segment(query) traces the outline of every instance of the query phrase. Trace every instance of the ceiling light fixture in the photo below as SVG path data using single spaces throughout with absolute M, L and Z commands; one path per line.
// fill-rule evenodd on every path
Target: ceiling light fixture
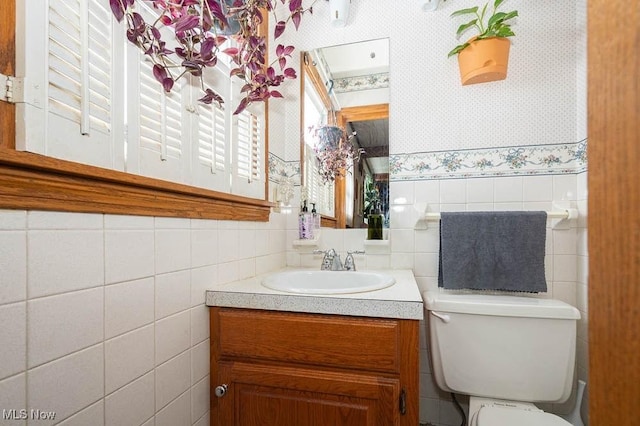
M 420 0 L 421 7 L 423 11 L 435 11 L 437 8 L 440 2 L 440 0 Z
M 346 26 L 349 13 L 350 0 L 329 0 L 330 14 L 331 25 L 336 28 L 342 27 Z

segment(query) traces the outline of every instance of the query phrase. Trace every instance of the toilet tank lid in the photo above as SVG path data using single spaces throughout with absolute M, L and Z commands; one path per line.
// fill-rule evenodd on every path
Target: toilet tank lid
M 576 308 L 560 300 L 521 296 L 453 292 L 439 291 L 425 291 L 423 297 L 426 309 L 431 311 L 485 315 L 544 318 L 576 320 L 580 318 L 580 313 Z

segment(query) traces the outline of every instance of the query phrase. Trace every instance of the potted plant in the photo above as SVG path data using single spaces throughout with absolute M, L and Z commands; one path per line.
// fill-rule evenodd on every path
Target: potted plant
M 153 75 L 168 93 L 175 82 L 184 75 L 199 77 L 204 95 L 199 101 L 209 104 L 213 102 L 222 103 L 223 99 L 213 90 L 205 86 L 202 76 L 204 69 L 216 66 L 219 54 L 229 55 L 234 65 L 229 73 L 244 82 L 241 91 L 244 95 L 233 114 L 238 114 L 253 102 L 261 102 L 273 97 L 279 98 L 283 95 L 275 88 L 288 78 L 296 78 L 295 70 L 287 65 L 287 58 L 291 56 L 295 46 L 276 45 L 275 57 L 271 63 L 267 63 L 267 36 L 261 32 L 261 26 L 265 18 L 264 13 L 272 13 L 275 20 L 274 40 L 279 37 L 291 21 L 297 29 L 304 14 L 312 11 L 312 5 L 305 8 L 302 0 L 279 0 L 288 15 L 285 19 L 279 19 L 275 14 L 278 0 L 144 0 L 154 10 L 154 18 L 146 22 L 139 10 L 143 0 L 104 0 L 109 2 L 113 14 L 118 22 L 126 22 L 128 40 L 140 48 L 153 64 Z M 168 45 L 160 30 L 164 27 L 170 28 L 175 37 Z M 233 40 L 236 46 L 226 47 L 227 40 Z M 168 46 L 172 43 L 176 45 L 172 50 Z
M 472 20 L 459 26 L 457 33 L 458 38 L 468 30 L 472 28 L 479 33 L 464 43 L 457 46 L 448 53 L 449 58 L 457 53 L 462 84 L 465 85 L 506 79 L 510 45 L 508 38 L 515 35 L 511 29 L 511 25 L 508 21 L 518 16 L 518 11 L 504 12 L 498 12 L 497 10 L 504 0 L 494 0 L 492 14 L 487 14 L 487 8 L 489 3 L 485 4 L 480 13 L 478 6 L 452 12 L 451 17 L 470 15 L 475 16 Z
M 374 180 L 370 175 L 366 175 L 365 179 L 364 202 L 364 206 L 363 213 L 366 218 L 371 214 L 372 214 L 377 205 L 381 202 L 379 189 L 376 185 Z

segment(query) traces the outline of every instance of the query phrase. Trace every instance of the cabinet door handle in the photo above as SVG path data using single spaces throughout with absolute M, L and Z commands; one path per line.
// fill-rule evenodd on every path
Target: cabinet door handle
M 400 415 L 405 415 L 407 410 L 406 409 L 406 393 L 405 389 L 402 389 L 400 393 L 399 404 Z
M 214 391 L 215 395 L 219 398 L 224 396 L 227 392 L 228 386 L 227 384 L 223 384 L 218 386 L 217 386 Z

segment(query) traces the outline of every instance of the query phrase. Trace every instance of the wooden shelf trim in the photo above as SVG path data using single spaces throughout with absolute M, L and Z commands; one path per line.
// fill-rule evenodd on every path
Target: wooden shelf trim
M 252 221 L 269 221 L 271 202 L 223 193 L 97 167 L 57 159 L 7 148 L 0 148 L 0 209 L 13 209 L 41 210 L 191 218 Z

